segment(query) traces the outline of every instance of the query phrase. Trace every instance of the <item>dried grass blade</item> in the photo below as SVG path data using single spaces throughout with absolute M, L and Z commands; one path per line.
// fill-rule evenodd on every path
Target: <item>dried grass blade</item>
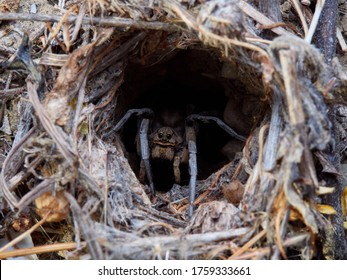
M 34 133 L 36 129 L 36 126 L 30 129 L 28 133 L 22 138 L 19 141 L 16 145 L 12 147 L 3 164 L 3 167 L 1 171 L 0 178 L 0 188 L 6 200 L 10 205 L 13 209 L 13 207 L 18 207 L 18 201 L 15 195 L 12 194 L 10 190 L 11 186 L 10 187 L 7 183 L 7 176 L 9 171 L 10 165 L 10 163 L 14 161 L 14 157 L 18 150 L 22 149 L 22 147 L 26 142 Z M 15 162 L 17 162 L 16 159 Z
M 238 259 L 239 255 L 240 256 L 249 249 L 258 241 L 263 237 L 266 235 L 266 229 L 264 229 L 256 235 L 251 239 L 243 246 L 230 257 L 229 256 L 229 260 Z
M 108 27 L 121 27 L 138 29 L 161 30 L 173 32 L 179 32 L 183 30 L 183 28 L 177 25 L 171 23 L 159 22 L 150 22 L 125 18 L 115 17 L 105 17 L 101 18 L 95 17 L 84 17 L 82 21 L 83 24 L 92 25 L 96 25 Z M 2 20 L 13 21 L 11 20 L 22 21 L 30 21 L 53 22 L 61 22 L 61 16 L 55 15 L 34 14 L 22 13 L 0 13 L 0 21 Z M 75 22 L 78 18 L 78 16 L 70 15 L 68 18 L 69 22 Z
M 258 11 L 249 4 L 246 2 L 241 0 L 240 2 L 239 0 L 239 6 L 242 11 L 250 17 L 252 18 L 263 25 L 272 25 L 276 23 Z M 279 35 L 288 35 L 293 36 L 293 34 L 280 27 L 276 27 L 278 28 L 274 28 L 271 30 Z
M 36 246 L 32 248 L 26 248 L 3 252 L 0 253 L 0 259 L 5 259 L 30 255 L 48 253 L 67 250 L 73 250 L 77 248 L 77 243 L 73 242 L 68 243 L 52 244 L 40 246 Z M 81 246 L 85 246 L 86 242 L 82 242 Z
M 78 163 L 76 154 L 72 150 L 69 143 L 64 139 L 68 138 L 62 130 L 58 131 L 58 127 L 55 126 L 42 105 L 39 100 L 35 84 L 31 83 L 33 82 L 29 80 L 27 82 L 28 92 L 29 98 L 32 103 L 39 118 L 41 123 L 47 132 L 52 138 L 56 143 L 58 147 L 62 154 L 69 163 L 71 167 L 76 167 Z

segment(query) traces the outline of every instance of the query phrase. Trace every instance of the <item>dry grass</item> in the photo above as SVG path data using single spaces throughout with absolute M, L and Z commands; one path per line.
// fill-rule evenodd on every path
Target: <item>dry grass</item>
M 59 251 L 60 258 L 118 259 L 248 259 L 327 258 L 346 258 L 346 203 L 341 166 L 344 162 L 346 116 L 344 86 L 347 80 L 343 69 L 336 58 L 329 66 L 319 51 L 310 44 L 317 22 L 308 27 L 307 8 L 295 1 L 290 1 L 299 18 L 295 21 L 279 25 L 255 7 L 251 1 L 147 1 L 87 0 L 68 5 L 61 15 L 45 15 L 0 14 L 0 20 L 18 21 L 27 19 L 49 22 L 44 27 L 45 32 L 33 39 L 33 49 L 26 35 L 16 53 L 4 52 L 2 81 L 7 80 L 1 88 L 1 172 L 0 176 L 2 221 L 1 233 L 4 239 L 14 230 L 12 224 L 17 221 L 20 213 L 27 213 L 33 221 L 40 214 L 33 201 L 59 195 L 70 208 L 58 223 L 45 223 L 47 215 L 30 229 L 18 229 L 24 232 L 21 237 L 32 239 L 35 247 L 27 249 L 13 249 L 18 240 L 8 240 L 8 245 L 0 249 L 0 259 Z M 212 53 L 217 60 L 240 73 L 229 81 L 242 83 L 263 112 L 256 116 L 242 152 L 221 169 L 198 184 L 194 215 L 190 220 L 185 213 L 188 207 L 187 188 L 169 197 L 160 195 L 154 200 L 167 203 L 161 210 L 153 206 L 153 198 L 148 196 L 148 188 L 140 183 L 130 166 L 118 137 L 112 132 L 112 128 L 125 110 L 119 103 L 121 93 L 122 86 L 128 78 L 125 74 L 129 63 L 154 67 L 162 65 L 179 51 L 188 49 Z M 56 212 L 57 203 L 47 203 L 44 213 Z M 289 28 L 289 23 L 303 32 L 303 36 Z M 26 72 L 14 73 L 12 69 L 20 69 L 25 66 Z M 229 101 L 243 94 L 229 94 Z M 5 134 L 6 121 L 11 129 L 11 133 Z M 233 194 L 235 187 L 241 194 Z M 14 250 L 5 252 L 8 246 Z

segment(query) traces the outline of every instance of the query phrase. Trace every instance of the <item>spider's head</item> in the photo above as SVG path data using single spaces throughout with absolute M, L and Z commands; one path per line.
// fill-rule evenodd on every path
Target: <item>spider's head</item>
M 183 141 L 182 137 L 176 133 L 176 132 L 173 128 L 169 127 L 160 127 L 160 128 L 153 132 L 150 136 L 150 142 L 155 145 L 166 146 L 171 146 L 173 147 L 177 145 L 182 143 Z

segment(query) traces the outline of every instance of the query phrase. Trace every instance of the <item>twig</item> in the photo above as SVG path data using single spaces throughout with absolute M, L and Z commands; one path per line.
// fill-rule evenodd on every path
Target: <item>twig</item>
M 259 173 L 262 174 L 263 174 L 263 164 L 264 166 L 263 158 L 264 150 L 265 138 L 265 134 L 267 131 L 269 127 L 269 124 L 266 124 L 262 126 L 259 133 L 259 152 L 259 156 L 257 164 L 259 165 Z
M 305 36 L 306 37 L 308 33 L 308 27 L 302 10 L 300 6 L 300 5 L 297 0 L 291 0 L 292 4 L 293 2 L 294 7 L 297 12 L 303 27 Z
M 275 22 L 265 16 L 250 5 L 244 1 L 240 0 L 238 5 L 243 12 L 258 22 L 263 25 L 273 25 Z M 289 35 L 293 36 L 293 34 L 280 27 L 275 28 L 271 29 L 274 32 L 279 35 Z
M 182 228 L 186 227 L 187 223 L 183 221 L 179 220 L 164 212 L 161 212 L 156 210 L 152 208 L 147 207 L 140 205 L 139 204 L 139 209 L 143 211 L 158 217 L 160 217 L 161 220 L 165 220 L 171 224 L 172 225 L 178 227 L 182 227 Z
M 311 43 L 312 39 L 317 27 L 319 19 L 321 14 L 326 0 L 320 0 L 316 2 L 315 12 L 312 21 L 307 34 L 305 37 L 305 41 L 309 43 Z
M 129 18 L 106 17 L 102 18 L 96 17 L 91 18 L 89 17 L 85 17 L 81 20 L 83 24 L 92 25 L 97 25 L 107 27 L 125 27 L 137 29 L 163 30 L 173 32 L 182 31 L 182 27 L 171 23 L 157 22 L 150 22 L 128 19 Z M 63 16 L 55 15 L 33 14 L 23 13 L 0 13 L 0 20 L 19 21 L 29 21 L 52 22 L 59 22 Z M 71 15 L 67 19 L 72 23 L 78 20 L 79 16 Z
M 59 54 L 44 52 L 40 58 L 39 63 L 39 65 L 45 65 L 62 67 L 65 65 L 69 57 L 69 55 L 63 54 Z
M 199 32 L 204 36 L 209 37 L 214 40 L 221 42 L 221 43 L 233 45 L 248 49 L 254 51 L 259 52 L 262 56 L 267 57 L 268 57 L 268 55 L 266 51 L 265 51 L 261 48 L 255 45 L 245 42 L 235 39 L 234 39 L 223 37 L 214 33 L 210 31 L 202 25 L 200 25 L 199 28 Z
M 23 87 L 19 87 L 19 88 L 8 89 L 0 90 L 0 97 L 1 99 L 8 98 L 12 98 L 16 95 L 22 94 L 25 90 L 27 88 Z
M 9 54 L 13 54 L 16 52 L 16 48 L 15 50 L 14 48 L 1 45 L 0 46 L 0 52 L 4 52 Z
M 12 79 L 13 73 L 11 72 L 10 71 L 5 85 L 5 90 L 8 90 L 10 87 Z
M 292 138 L 292 142 L 287 151 L 291 156 L 287 157 L 285 161 L 283 161 L 283 186 L 287 200 L 295 209 L 299 211 L 306 223 L 314 233 L 318 233 L 318 227 L 315 216 L 310 208 L 306 206 L 301 196 L 294 190 L 292 185 L 294 174 L 293 176 L 295 166 L 299 161 L 308 163 L 310 169 L 311 167 L 310 175 L 313 181 L 315 176 L 312 166 L 312 157 L 310 149 L 306 148 L 308 146 L 306 133 L 303 128 L 303 124 L 305 123 L 305 114 L 302 101 L 302 96 L 300 96 L 300 88 L 297 82 L 299 78 L 295 64 L 297 61 L 296 53 L 292 50 L 282 50 L 279 51 L 279 57 L 282 69 L 282 73 L 284 82 L 285 90 L 284 94 L 287 101 L 287 105 L 289 113 L 289 121 L 293 128 Z M 304 143 L 301 147 L 294 143 L 298 143 L 300 137 Z
M 9 248 L 15 245 L 21 241 L 33 232 L 38 228 L 46 221 L 48 217 L 51 213 L 51 211 L 48 211 L 47 213 L 42 219 L 29 229 L 11 241 L 5 245 L 1 248 L 0 247 L 0 252 L 3 252 Z M 0 254 L 0 258 L 2 258 L 1 256 Z
M 340 28 L 337 28 L 336 32 L 337 34 L 337 38 L 341 48 L 343 52 L 347 52 L 347 45 L 345 40 L 343 36 Z
M 67 48 L 65 46 L 60 40 L 57 36 L 64 22 L 63 22 L 66 17 L 65 15 L 60 22 L 56 25 L 54 30 L 49 22 L 46 23 L 46 26 L 50 33 L 50 35 L 46 43 L 43 48 L 44 53 L 48 47 L 49 47 L 52 40 L 55 39 L 64 52 L 65 53 L 67 54 L 68 52 Z
M 3 167 L 1 171 L 0 178 L 0 188 L 4 197 L 8 203 L 9 203 L 12 208 L 18 206 L 18 201 L 16 196 L 10 191 L 10 187 L 7 182 L 7 176 L 9 175 L 10 163 L 13 164 L 13 161 L 17 163 L 18 165 L 19 161 L 19 160 L 15 158 L 14 158 L 17 152 L 22 149 L 22 147 L 26 142 L 34 133 L 36 129 L 35 125 L 24 137 L 22 137 L 18 143 L 12 147 L 5 160 L 3 164 Z
M 66 198 L 69 202 L 70 206 L 74 219 L 74 221 L 78 227 L 78 231 L 81 230 L 87 243 L 88 248 L 91 255 L 94 260 L 100 260 L 104 258 L 102 250 L 100 245 L 97 239 L 93 235 L 94 231 L 92 230 L 93 226 L 92 220 L 88 214 L 83 212 L 81 208 L 74 197 L 69 193 L 65 191 L 64 193 Z
M 59 149 L 62 154 L 72 167 L 76 167 L 77 162 L 77 158 L 74 151 L 71 149 L 70 144 L 66 141 L 64 137 L 65 133 L 62 131 L 58 131 L 58 127 L 54 125 L 53 121 L 51 119 L 42 105 L 39 100 L 37 92 L 36 87 L 32 82 L 33 81 L 27 80 L 28 93 L 29 97 L 36 112 L 43 126 L 47 132 L 52 138 L 55 142 Z
M 92 229 L 94 228 L 92 220 L 88 214 L 83 212 L 81 208 L 75 198 L 69 193 L 65 191 L 65 196 L 69 202 L 71 211 L 73 212 L 74 221 L 79 228 L 76 230 L 81 230 L 87 243 L 89 251 L 93 259 L 97 260 L 104 259 L 103 252 L 100 245 L 99 241 L 93 236 L 94 232 Z
M 247 242 L 247 243 L 232 255 L 229 259 L 236 259 L 245 252 L 251 247 L 259 240 L 264 236 L 266 235 L 266 230 L 264 229 Z
M 276 217 L 275 224 L 276 239 L 277 243 L 276 246 L 275 251 L 271 259 L 278 259 L 280 252 L 284 259 L 288 259 L 285 252 L 282 240 L 286 232 L 286 228 L 289 217 L 290 211 L 290 209 L 287 209 L 288 205 L 284 205 L 284 207 L 281 207 L 278 212 Z
M 288 50 L 280 50 L 280 62 L 282 66 L 284 84 L 285 88 L 285 97 L 287 101 L 287 105 L 289 114 L 289 118 L 290 122 L 293 126 L 297 126 L 305 122 L 305 116 L 301 99 L 300 95 L 298 94 L 297 83 L 298 78 L 294 64 L 296 61 L 295 52 Z
M 72 131 L 71 133 L 73 137 L 74 149 L 75 150 L 77 151 L 78 139 L 78 127 L 80 123 L 81 119 L 81 115 L 83 107 L 83 104 L 85 96 L 85 89 L 87 81 L 87 76 L 84 76 L 84 78 L 78 91 L 77 102 L 76 101 L 75 113 L 72 122 Z
M 187 25 L 190 28 L 194 30 L 196 30 L 198 29 L 198 25 L 194 16 L 189 13 L 186 9 L 182 9 L 180 3 L 176 2 L 178 1 L 173 0 L 167 1 L 169 0 L 162 0 L 160 1 L 164 7 L 168 8 L 173 12 L 177 14 Z
M 140 252 L 148 251 L 156 247 L 162 247 L 162 251 L 169 250 L 174 247 L 176 250 L 182 246 L 186 247 L 188 243 L 190 248 L 191 248 L 205 244 L 209 244 L 213 242 L 216 242 L 242 236 L 248 233 L 251 229 L 243 227 L 245 228 L 230 229 L 226 231 L 212 232 L 200 234 L 195 234 L 172 236 L 167 236 L 153 237 L 141 238 L 125 243 L 112 245 L 113 250 L 120 256 L 136 256 Z
M 47 253 L 60 251 L 69 250 L 73 250 L 77 248 L 79 248 L 78 247 L 77 243 L 73 242 L 69 242 L 71 243 L 64 243 L 52 244 L 40 246 L 35 246 L 37 247 L 19 249 L 10 251 L 2 252 L 0 254 L 0 259 L 4 259 L 23 256 L 30 255 Z M 84 246 L 86 245 L 86 242 L 82 242 L 81 245 Z
M 218 181 L 220 177 L 224 172 L 226 169 L 230 167 L 231 163 L 231 162 L 225 165 L 220 169 L 216 173 L 214 178 L 210 186 L 207 191 L 209 191 L 213 190 L 218 182 Z M 197 202 L 197 199 L 196 200 Z
M 279 143 L 279 138 L 283 123 L 283 121 L 280 112 L 282 108 L 282 98 L 280 93 L 277 87 L 274 87 L 273 92 L 271 117 L 268 136 L 267 137 L 265 146 L 264 163 L 263 165 L 264 171 L 268 171 L 272 170 L 275 166 L 277 158 L 277 150 Z
M 73 32 L 71 36 L 71 40 L 70 43 L 72 44 L 77 40 L 79 32 L 81 28 L 84 16 L 86 9 L 86 3 L 83 3 L 80 8 L 79 11 L 79 13 L 76 20 L 75 25 Z
M 9 189 L 10 191 L 14 191 L 19 184 L 31 174 L 28 170 L 34 170 L 38 165 L 42 163 L 43 159 L 44 158 L 38 157 L 28 164 L 26 164 L 23 166 L 27 169 L 24 171 L 22 170 L 12 177 L 9 181 Z
M 31 191 L 27 193 L 22 197 L 18 203 L 17 207 L 19 208 L 19 212 L 20 211 L 27 206 L 32 202 L 38 197 L 42 195 L 44 193 L 49 191 L 53 189 L 54 185 L 54 180 L 50 178 L 48 178 L 41 182 L 37 185 Z
M 256 38 L 255 36 L 255 38 L 251 37 L 245 37 L 246 41 L 252 42 L 261 43 L 269 45 L 273 42 L 272 41 L 260 38 Z
M 255 250 L 257 251 L 253 252 L 249 252 L 242 255 L 237 258 L 237 260 L 248 260 L 254 257 L 256 257 L 259 259 L 264 256 L 269 255 L 274 248 L 275 247 L 267 247 L 265 248 L 260 248 Z M 289 238 L 283 242 L 283 246 L 286 247 L 297 245 L 302 242 L 308 240 L 306 239 L 310 238 L 310 235 L 306 233 L 300 235 Z
M 287 26 L 287 24 L 283 22 L 276 22 L 270 25 L 264 25 L 258 24 L 257 23 L 256 28 L 262 30 L 266 30 L 275 28 L 279 27 L 283 27 Z

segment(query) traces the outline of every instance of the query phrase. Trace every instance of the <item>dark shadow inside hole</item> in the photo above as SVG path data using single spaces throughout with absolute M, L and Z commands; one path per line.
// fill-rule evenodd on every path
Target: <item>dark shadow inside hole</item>
M 167 121 L 162 121 L 161 116 L 166 115 L 171 117 L 170 122 L 175 123 L 174 118 L 178 118 L 179 125 L 184 131 L 184 119 L 191 114 L 202 114 L 222 118 L 225 107 L 228 100 L 224 93 L 223 81 L 219 77 L 221 66 L 220 62 L 209 54 L 201 51 L 185 51 L 180 53 L 168 62 L 151 67 L 143 67 L 136 64 L 130 64 L 126 70 L 125 82 L 122 88 L 123 93 L 119 98 L 118 106 L 124 114 L 127 110 L 135 108 L 150 108 L 155 112 L 155 116 L 152 127 L 153 132 L 156 128 L 154 124 L 167 126 Z M 221 153 L 222 147 L 232 138 L 214 123 L 212 124 L 199 124 L 197 136 L 198 179 L 204 179 L 228 162 L 228 158 Z M 123 127 L 122 138 L 129 161 L 135 173 L 139 173 L 140 158 L 137 152 L 135 140 L 138 131 L 139 123 L 135 116 Z M 155 187 L 157 191 L 168 191 L 174 184 L 173 162 L 162 160 L 151 160 Z M 182 174 L 181 185 L 189 184 L 188 165 L 182 164 L 180 169 Z

